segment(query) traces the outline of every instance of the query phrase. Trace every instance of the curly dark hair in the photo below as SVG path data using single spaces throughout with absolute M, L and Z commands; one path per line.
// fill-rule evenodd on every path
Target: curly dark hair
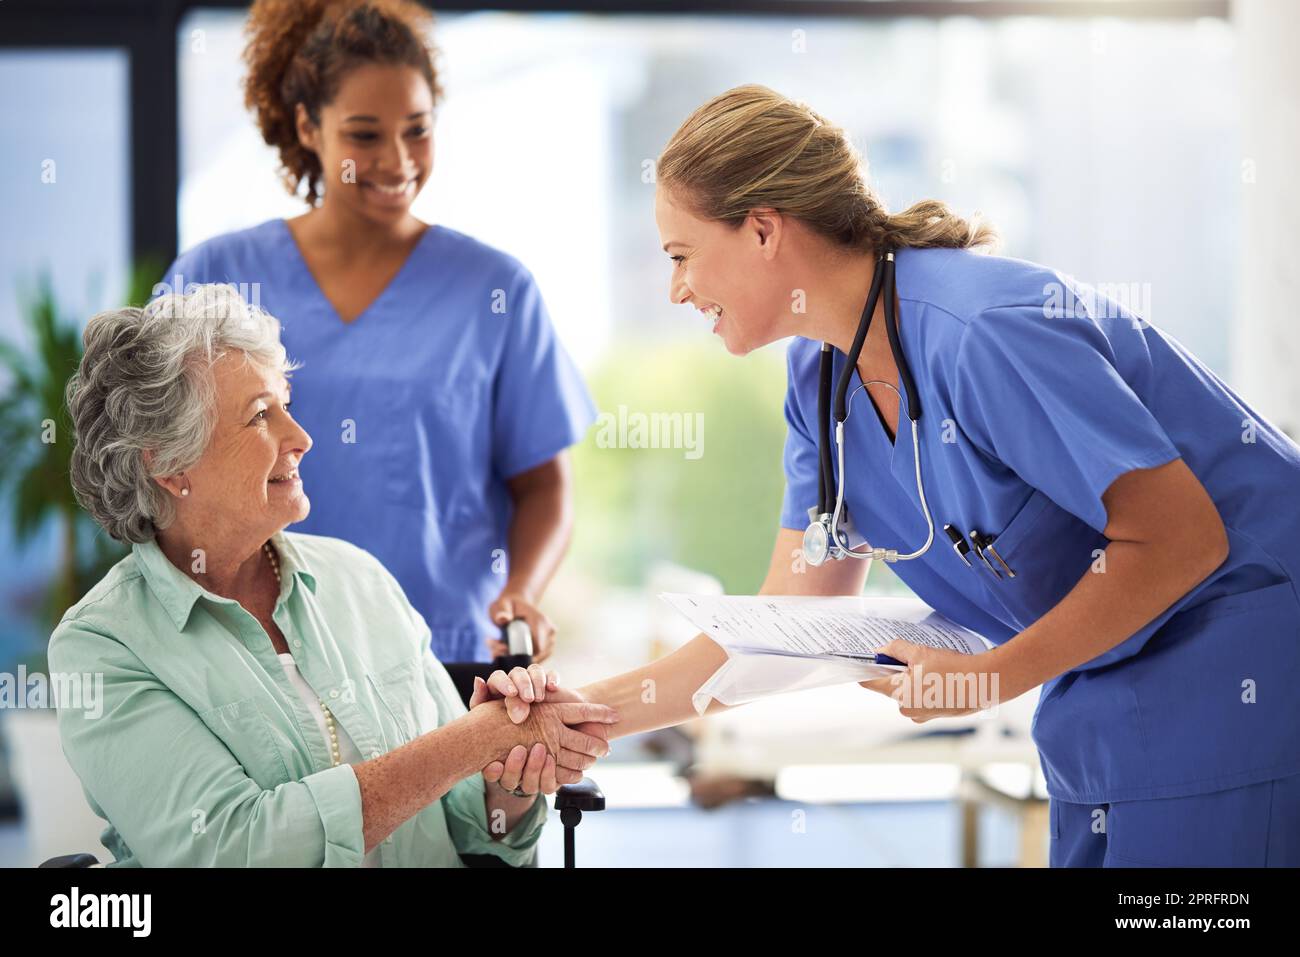
M 437 52 L 430 40 L 433 18 L 430 12 L 412 0 L 257 0 L 251 7 L 245 30 L 247 41 L 243 56 L 249 70 L 245 79 L 245 105 L 254 112 L 264 141 L 279 151 L 282 178 L 289 191 L 297 196 L 306 182 L 306 202 L 313 207 L 320 201 L 322 172 L 318 156 L 298 142 L 295 120 L 296 105 L 301 102 L 314 123 L 319 123 L 320 108 L 332 101 L 346 72 L 360 65 L 371 63 L 412 66 L 420 71 L 428 83 L 436 106 L 442 94 L 434 62 Z

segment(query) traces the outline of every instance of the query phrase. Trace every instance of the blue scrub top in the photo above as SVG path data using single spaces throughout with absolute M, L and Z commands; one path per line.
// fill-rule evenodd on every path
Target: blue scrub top
M 252 228 L 216 237 L 179 256 L 163 279 L 177 291 L 192 283 L 229 282 L 281 321 L 286 352 L 303 367 L 293 373 L 292 413 L 314 440 L 300 470 L 311 515 L 294 530 L 339 537 L 368 550 L 388 568 L 431 628 L 433 652 L 444 661 L 487 661 L 486 637 L 495 630 L 485 611 L 506 582 L 507 534 L 512 508 L 505 480 L 546 462 L 582 438 L 597 413 L 579 372 L 555 333 L 534 277 L 517 259 L 446 226 L 430 225 L 392 281 L 369 307 L 351 323 L 343 323 L 309 271 L 284 219 L 274 219 Z
M 1182 458 L 1207 489 L 1227 526 L 1231 555 L 1214 573 L 1153 622 L 1106 653 L 1044 684 L 1032 728 L 1051 796 L 1077 804 L 1180 796 L 1240 786 L 1300 772 L 1300 508 L 1300 448 L 1169 336 L 1070 279 L 1036 264 L 961 250 L 903 249 L 895 256 L 901 341 L 922 401 L 919 431 L 923 482 L 935 525 L 935 542 L 922 558 L 892 564 L 895 573 L 936 610 L 1000 645 L 1029 626 L 1067 595 L 1108 543 L 1102 494 L 1118 475 Z M 845 500 L 858 530 L 873 544 L 910 553 L 926 541 L 926 523 L 917 497 L 907 395 L 903 394 L 897 438 L 891 443 L 868 395 L 858 392 L 845 427 Z M 818 497 L 817 414 L 819 343 L 797 338 L 789 347 L 783 527 L 802 530 Z M 1018 574 L 998 581 L 972 552 L 973 568 L 965 567 L 941 529 L 944 524 L 996 536 L 995 548 Z M 837 351 L 836 380 L 846 358 Z

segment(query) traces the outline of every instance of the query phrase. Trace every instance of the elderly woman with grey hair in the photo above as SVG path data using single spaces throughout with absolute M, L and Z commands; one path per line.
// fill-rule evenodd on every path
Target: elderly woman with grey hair
M 457 866 L 460 853 L 495 855 L 512 864 L 530 863 L 547 807 L 536 795 L 572 781 L 608 748 L 606 728 L 617 717 L 610 707 L 564 698 L 551 681 L 528 693 L 529 714 L 515 723 L 500 696 L 517 693 L 505 685 L 478 683 L 468 711 L 429 646 L 430 631 L 391 575 L 368 553 L 340 540 L 283 531 L 309 513 L 297 470 L 312 441 L 289 414 L 288 363 L 275 319 L 245 302 L 231 286 L 203 286 L 192 292 L 93 316 L 84 332 L 85 355 L 66 392 L 77 435 L 70 476 L 78 500 L 114 538 L 132 544 L 132 551 L 62 618 L 48 645 L 51 673 L 103 675 L 101 716 L 58 702 L 61 742 L 94 810 L 109 823 L 102 840 L 119 865 Z

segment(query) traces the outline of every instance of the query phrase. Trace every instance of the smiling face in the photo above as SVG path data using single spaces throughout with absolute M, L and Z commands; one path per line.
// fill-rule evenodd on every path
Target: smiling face
M 403 218 L 430 175 L 433 162 L 433 96 L 423 74 L 412 67 L 365 63 L 345 73 L 333 101 L 320 109 L 320 126 L 313 125 L 301 103 L 297 107 L 299 138 L 320 159 L 326 203 L 338 203 L 357 216 L 386 226 Z
M 185 482 L 190 491 L 178 507 L 178 516 L 201 542 L 203 528 L 220 529 L 222 537 L 247 538 L 252 541 L 265 540 L 288 525 L 306 519 L 310 506 L 297 471 L 299 461 L 311 447 L 312 439 L 289 414 L 289 385 L 281 371 L 266 369 L 246 360 L 242 353 L 229 353 L 212 366 L 218 412 L 210 443 L 196 465 L 185 472 Z
M 790 272 L 790 256 L 779 256 L 782 244 L 792 241 L 787 219 L 774 211 L 756 210 L 737 229 L 721 221 L 702 219 L 674 197 L 671 191 L 661 187 L 656 191 L 655 214 L 662 244 L 674 263 L 670 283 L 670 300 L 675 304 L 689 304 L 705 313 L 731 353 L 739 356 L 794 333 L 791 304 L 796 285 Z

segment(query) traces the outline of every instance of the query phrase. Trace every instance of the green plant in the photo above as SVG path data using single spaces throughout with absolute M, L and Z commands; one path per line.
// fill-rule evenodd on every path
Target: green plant
M 52 629 L 64 612 L 82 596 L 125 551 L 110 539 L 76 503 L 68 477 L 74 434 L 64 401 L 64 387 L 81 360 L 82 346 L 78 324 L 61 321 L 50 278 L 42 274 L 23 310 L 32 348 L 26 351 L 12 342 L 0 340 L 0 380 L 8 380 L 0 400 L 0 487 L 11 499 L 11 519 L 17 544 L 25 545 L 51 520 L 59 523 L 62 544 L 58 572 L 45 594 L 41 616 Z M 156 263 L 141 263 L 131 271 L 127 302 L 140 304 L 148 300 L 152 279 L 160 271 Z

